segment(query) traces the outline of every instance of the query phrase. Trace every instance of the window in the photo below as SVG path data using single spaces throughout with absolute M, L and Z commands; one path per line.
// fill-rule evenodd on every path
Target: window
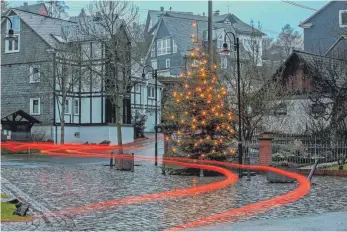
M 325 106 L 322 104 L 313 104 L 311 109 L 311 113 L 315 115 L 320 115 L 324 113 L 325 111 Z
M 166 59 L 166 68 L 170 68 L 170 59 Z
M 224 37 L 224 33 L 223 33 L 218 37 L 217 44 L 217 48 L 221 50 L 223 49 Z
M 70 114 L 70 101 L 71 100 L 67 99 L 65 101 L 65 109 L 64 113 L 66 114 Z
M 227 58 L 225 57 L 221 57 L 221 69 L 226 69 L 227 67 Z
M 17 33 L 20 32 L 20 20 L 19 16 L 15 15 L 13 16 L 9 16 L 9 17 L 12 22 L 12 28 L 16 34 Z M 7 31 L 11 28 L 11 24 L 9 20 L 7 20 Z
M 347 27 L 347 10 L 340 10 L 339 13 L 339 23 L 340 27 Z
M 16 16 L 9 16 L 9 17 L 12 22 L 12 28 L 14 31 L 15 37 L 16 38 L 10 41 L 9 40 L 5 40 L 5 52 L 8 53 L 13 52 L 17 52 L 19 51 L 20 43 L 20 37 L 18 33 L 20 32 L 20 20 L 19 16 L 15 15 Z M 10 28 L 11 28 L 11 24 L 9 20 L 7 20 L 7 33 Z
M 30 114 L 33 115 L 40 115 L 40 98 L 30 98 Z
M 79 115 L 80 100 L 78 99 L 74 99 L 74 115 Z
M 29 83 L 35 83 L 40 82 L 40 66 L 38 65 L 34 65 L 30 66 L 30 78 Z
M 157 65 L 157 60 L 152 60 L 151 63 L 151 67 L 152 65 L 153 69 L 157 69 L 158 68 Z
M 149 98 L 155 98 L 155 92 L 154 87 L 147 87 L 148 97 Z
M 151 57 L 155 57 L 155 46 L 153 44 L 151 51 Z
M 5 39 L 5 53 L 18 52 L 19 52 L 20 46 L 20 36 L 19 34 L 15 34 L 15 38 L 11 40 L 9 40 Z
M 171 39 L 169 38 L 165 38 L 163 39 L 158 39 L 157 42 L 157 56 L 168 54 L 172 53 L 171 52 Z
M 274 114 L 277 115 L 287 115 L 287 107 L 285 103 L 280 103 L 276 108 L 274 111 Z
M 173 53 L 177 53 L 177 45 L 175 41 L 173 39 Z
M 136 84 L 138 85 L 135 85 L 135 92 L 138 93 L 140 92 L 140 88 L 141 88 L 140 84 Z

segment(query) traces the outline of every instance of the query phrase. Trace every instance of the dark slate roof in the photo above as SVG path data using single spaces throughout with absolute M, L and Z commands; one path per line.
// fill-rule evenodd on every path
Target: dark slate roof
M 37 3 L 39 4 L 34 4 L 25 6 L 17 7 L 15 8 L 17 9 L 33 13 L 39 14 L 39 12 L 43 5 L 45 8 L 45 4 L 43 3 Z
M 192 34 L 196 35 L 198 31 L 198 38 L 203 38 L 203 34 L 208 28 L 208 22 L 205 20 L 197 20 L 190 18 L 181 18 L 169 16 L 162 16 L 162 20 L 171 36 L 175 41 L 180 52 L 182 56 L 186 54 L 188 50 L 193 48 L 195 46 L 191 38 Z M 214 29 L 223 29 L 236 33 L 234 29 L 230 24 L 220 23 L 214 23 L 213 25 Z M 197 29 L 195 29 L 191 26 L 194 20 L 197 24 Z M 240 54 L 245 54 L 243 46 L 241 46 L 240 50 Z
M 255 33 L 261 35 L 266 35 L 257 29 L 245 23 L 233 14 L 228 14 L 213 16 L 212 18 L 214 23 L 218 23 L 231 24 L 237 33 L 250 33 L 248 34 Z M 168 16 L 193 20 L 198 21 L 208 21 L 208 17 L 207 16 L 203 16 L 186 14 L 182 14 L 170 12 L 168 12 L 164 15 Z M 230 21 L 228 22 L 230 23 L 226 23 L 226 20 Z
M 28 25 L 45 41 L 46 41 L 51 47 L 56 48 L 57 42 L 53 35 L 61 35 L 62 29 L 63 27 L 67 27 L 75 25 L 75 23 L 74 22 L 51 17 L 33 13 L 17 9 L 12 9 L 13 13 L 14 12 Z
M 193 12 L 187 12 L 171 11 L 161 11 L 153 10 L 149 10 L 148 13 L 150 17 L 152 20 L 152 28 L 159 20 L 161 15 L 167 13 L 173 13 L 181 15 L 183 14 L 186 15 L 193 15 Z

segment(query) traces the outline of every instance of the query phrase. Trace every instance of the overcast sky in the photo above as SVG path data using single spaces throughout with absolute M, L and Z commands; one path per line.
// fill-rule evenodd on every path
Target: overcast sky
M 213 1 L 213 11 L 220 10 L 221 15 L 229 12 L 234 14 L 246 23 L 250 23 L 252 19 L 256 23 L 260 21 L 263 31 L 270 36 L 275 37 L 284 25 L 288 23 L 302 34 L 302 29 L 298 27 L 299 23 L 307 18 L 315 12 L 315 11 L 297 6 L 281 1 L 259 1 Z M 166 11 L 171 7 L 173 11 L 187 11 L 202 15 L 203 12 L 208 13 L 208 1 L 163 1 L 133 1 L 140 7 L 140 22 L 144 22 L 147 16 L 148 10 L 159 10 L 162 5 Z M 65 1 L 70 8 L 68 12 L 70 16 L 78 15 L 81 9 L 87 5 L 90 1 Z M 295 1 L 295 3 L 314 9 L 319 9 L 329 1 Z M 23 5 L 23 1 L 11 1 L 10 4 L 14 6 Z M 27 1 L 31 4 L 37 1 Z

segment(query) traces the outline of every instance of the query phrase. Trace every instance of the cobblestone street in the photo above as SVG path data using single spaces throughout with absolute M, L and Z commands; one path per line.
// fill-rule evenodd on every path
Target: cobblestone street
M 165 176 L 161 174 L 161 169 L 148 162 L 136 162 L 135 172 L 118 171 L 102 165 L 109 163 L 108 159 L 84 158 L 63 158 L 43 156 L 2 156 L 2 177 L 44 208 L 49 211 L 54 211 L 88 204 L 150 193 L 155 193 L 213 182 L 223 177 L 214 177 Z M 2 223 L 1 230 L 150 230 L 160 230 L 235 208 L 285 193 L 295 188 L 297 184 L 272 184 L 267 182 L 265 176 L 254 176 L 250 182 L 244 178 L 232 186 L 217 191 L 185 198 L 147 203 L 139 205 L 132 205 L 95 211 L 82 215 L 63 216 L 56 218 L 25 223 Z M 313 182 L 317 184 L 312 186 L 310 194 L 296 202 L 252 217 L 253 218 L 262 219 L 317 214 L 329 212 L 347 211 L 347 178 L 325 177 L 313 176 Z M 151 147 L 146 150 L 141 150 L 141 154 L 149 154 L 153 151 Z M 158 148 L 163 148 L 161 143 Z

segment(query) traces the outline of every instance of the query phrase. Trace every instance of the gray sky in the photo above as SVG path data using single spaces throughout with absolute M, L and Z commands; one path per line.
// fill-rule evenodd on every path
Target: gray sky
M 302 34 L 302 29 L 298 27 L 299 23 L 307 18 L 315 12 L 315 11 L 292 5 L 279 0 L 273 1 L 263 1 L 259 0 L 255 1 L 235 1 L 213 1 L 213 10 L 220 10 L 221 14 L 231 12 L 248 24 L 253 19 L 256 25 L 259 20 L 262 25 L 262 30 L 270 36 L 275 37 L 284 25 L 288 23 Z M 146 18 L 148 9 L 159 10 L 162 5 L 166 11 L 171 7 L 173 11 L 189 11 L 197 14 L 208 13 L 208 1 L 161 1 L 133 1 L 140 7 L 140 22 L 144 22 Z M 79 14 L 80 10 L 87 5 L 90 1 L 65 1 L 70 8 L 68 12 L 71 17 Z M 311 8 L 318 9 L 325 5 L 329 1 L 296 1 L 294 2 Z M 19 5 L 23 5 L 23 1 L 11 1 L 11 5 L 17 6 Z M 37 1 L 29 1 L 31 4 Z

